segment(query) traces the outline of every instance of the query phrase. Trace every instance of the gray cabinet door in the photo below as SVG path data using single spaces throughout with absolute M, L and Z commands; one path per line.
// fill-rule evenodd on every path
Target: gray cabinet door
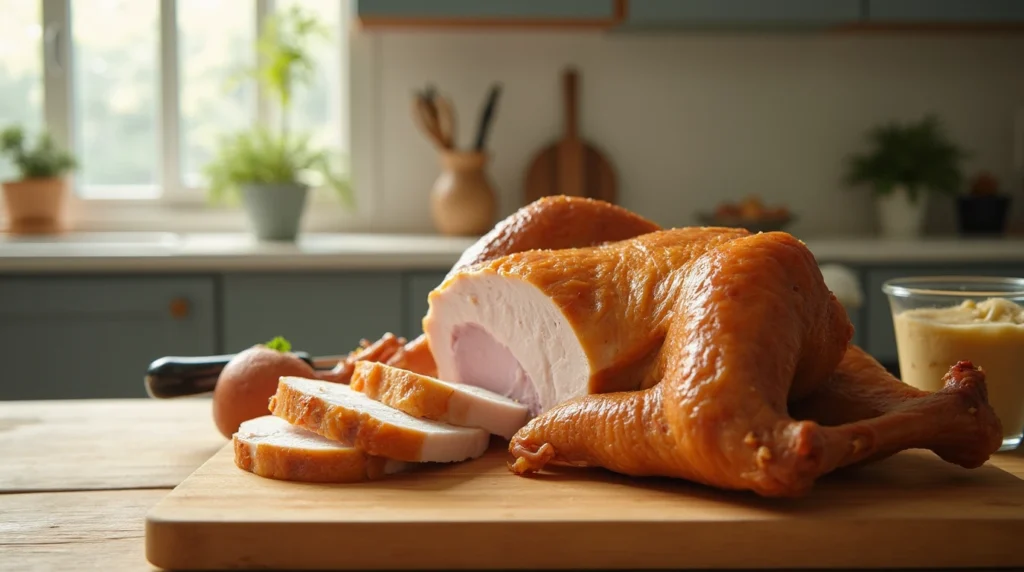
M 320 274 L 234 274 L 226 276 L 222 287 L 225 351 L 236 352 L 279 335 L 288 339 L 296 350 L 307 351 L 315 355 L 332 355 L 346 353 L 356 347 L 361 339 L 375 340 L 387 332 L 397 333 L 403 326 L 401 274 L 397 273 L 353 272 Z
M 860 0 L 631 0 L 628 5 L 626 24 L 640 26 L 770 25 L 800 25 L 829 24 L 860 21 L 862 9 Z
M 406 324 L 403 334 L 410 339 L 417 337 L 422 333 L 422 320 L 429 308 L 428 299 L 429 293 L 442 282 L 448 272 L 423 272 L 406 275 Z
M 935 22 L 964 23 L 1015 23 L 1024 22 L 1024 1 L 1018 0 L 870 0 L 868 7 L 868 18 L 873 21 L 888 22 L 918 22 L 922 23 Z
M 207 355 L 216 353 L 215 334 L 214 279 L 202 277 L 78 277 L 0 277 L 0 357 L 5 367 L 0 380 L 0 400 L 146 397 L 143 379 L 148 364 L 157 358 L 169 355 Z
M 490 20 L 497 19 L 520 20 L 593 20 L 610 19 L 615 12 L 613 0 L 431 0 L 356 0 L 354 9 L 358 17 L 368 19 L 419 20 Z
M 1017 277 L 1024 276 L 1024 267 L 977 265 L 950 265 L 948 266 L 928 266 L 877 268 L 868 270 L 866 284 L 867 314 L 867 343 L 865 349 L 878 360 L 884 363 L 896 363 L 898 359 L 892 315 L 887 295 L 882 292 L 882 284 L 888 280 L 903 277 L 954 275 L 977 276 L 1010 276 Z

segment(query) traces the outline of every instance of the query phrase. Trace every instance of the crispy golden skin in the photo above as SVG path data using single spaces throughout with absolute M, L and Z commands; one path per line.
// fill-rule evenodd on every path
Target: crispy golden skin
M 634 371 L 627 382 L 592 380 L 589 395 L 559 404 L 521 429 L 509 444 L 515 473 L 535 472 L 550 462 L 603 467 L 626 474 L 680 477 L 722 488 L 752 490 L 764 496 L 795 496 L 805 493 L 818 477 L 836 468 L 911 447 L 932 447 L 947 460 L 975 467 L 999 447 L 999 425 L 985 399 L 983 375 L 968 366 L 957 370 L 953 389 L 913 408 L 870 418 L 861 417 L 869 392 L 852 393 L 849 405 L 835 405 L 837 388 L 851 384 L 892 385 L 883 370 L 867 368 L 858 348 L 844 361 L 853 329 L 844 310 L 826 286 L 807 246 L 786 233 L 756 234 L 712 228 L 687 228 L 653 233 L 594 249 L 516 254 L 493 261 L 488 270 L 530 281 L 556 302 L 573 325 L 594 371 Z M 836 415 L 836 408 L 851 411 L 848 423 L 829 427 L 813 421 L 820 415 Z M 795 419 L 788 414 L 789 402 L 805 402 L 805 420 Z M 629 365 L 636 356 L 649 354 L 651 346 L 658 347 L 656 358 Z M 636 372 L 642 362 L 648 371 Z

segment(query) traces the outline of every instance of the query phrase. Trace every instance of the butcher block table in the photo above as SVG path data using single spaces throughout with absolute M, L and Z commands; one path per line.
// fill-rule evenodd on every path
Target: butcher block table
M 170 491 L 222 449 L 227 442 L 213 427 L 208 399 L 188 399 L 176 401 L 130 400 L 0 402 L 0 570 L 7 572 L 26 570 L 154 570 L 145 557 L 145 519 L 148 512 L 167 497 Z M 990 464 L 1024 480 L 1024 453 L 997 454 Z M 936 551 L 944 544 L 960 542 L 960 531 L 953 529 L 934 539 Z M 1020 543 L 1007 549 L 1024 551 Z M 459 550 L 458 542 L 453 539 L 452 550 Z M 515 568 L 515 562 L 507 562 L 507 568 Z

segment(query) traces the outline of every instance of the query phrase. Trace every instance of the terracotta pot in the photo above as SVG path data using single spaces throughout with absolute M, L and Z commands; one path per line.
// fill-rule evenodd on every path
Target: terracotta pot
M 441 155 L 442 172 L 435 182 L 431 192 L 431 204 L 433 221 L 438 231 L 445 235 L 462 236 L 479 236 L 488 231 L 494 224 L 497 208 L 496 194 L 486 171 L 487 155 L 479 152 L 446 152 Z
M 3 183 L 3 194 L 9 232 L 18 234 L 25 233 L 53 233 L 65 230 L 69 189 L 68 179 L 64 178 L 42 178 L 7 182 Z

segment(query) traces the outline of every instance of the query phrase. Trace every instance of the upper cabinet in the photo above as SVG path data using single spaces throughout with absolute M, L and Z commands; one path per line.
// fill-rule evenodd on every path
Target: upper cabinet
M 355 15 L 363 26 L 419 25 L 424 26 L 463 25 L 573 25 L 610 26 L 617 22 L 617 16 L 624 0 L 412 0 L 354 0 Z
M 930 26 L 963 27 L 1019 26 L 1024 20 L 1024 0 L 429 0 L 353 0 L 355 16 L 364 27 L 381 28 L 392 26 L 430 27 L 460 26 L 467 27 L 506 26 L 537 27 L 587 27 L 598 29 L 644 30 L 654 28 L 684 30 L 706 28 L 739 29 L 870 28 Z
M 868 19 L 874 23 L 923 24 L 1017 24 L 1024 23 L 1024 0 L 868 0 Z
M 628 27 L 695 27 L 750 26 L 810 26 L 833 25 L 859 22 L 862 17 L 862 0 L 629 0 L 624 23 Z

